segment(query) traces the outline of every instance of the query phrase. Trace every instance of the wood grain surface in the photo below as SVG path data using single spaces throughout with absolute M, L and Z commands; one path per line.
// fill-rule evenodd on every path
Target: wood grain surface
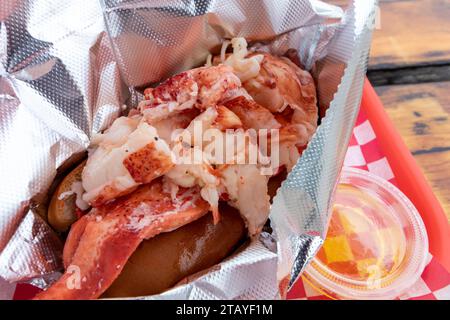
M 374 32 L 369 69 L 373 70 L 386 69 L 396 69 L 400 67 L 410 67 L 450 64 L 450 0 L 379 0 L 380 11 L 379 26 Z M 350 1 L 346 0 L 326 0 L 324 1 L 345 8 Z
M 388 114 L 415 158 L 433 189 L 450 221 L 450 82 L 438 82 L 433 83 L 387 86 L 383 86 L 375 88 L 381 99 Z
M 379 23 L 373 34 L 373 40 L 368 70 L 368 77 L 373 85 L 383 85 L 443 81 L 450 81 L 450 0 L 379 0 Z M 349 0 L 324 0 L 329 3 L 338 5 L 344 8 L 348 5 Z
M 411 66 L 416 67 L 420 65 L 425 66 L 450 63 L 450 0 L 380 0 L 380 29 L 374 32 L 370 61 L 370 69 L 388 69 Z

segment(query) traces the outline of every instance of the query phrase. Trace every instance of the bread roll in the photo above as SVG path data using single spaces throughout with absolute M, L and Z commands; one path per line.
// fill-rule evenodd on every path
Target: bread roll
M 52 196 L 49 206 L 47 216 L 49 224 L 56 230 L 60 232 L 67 231 L 72 224 L 72 223 L 76 221 L 77 217 L 75 213 L 76 209 L 76 196 L 74 193 L 64 196 L 64 193 L 71 193 L 73 183 L 81 181 L 81 177 L 82 171 L 87 161 L 83 161 L 64 178 L 57 187 Z
M 213 224 L 212 214 L 208 214 L 201 218 L 189 224 L 171 232 L 161 234 L 142 243 L 130 258 L 119 276 L 102 296 L 104 298 L 133 297 L 160 293 L 172 287 L 187 276 L 208 268 L 220 262 L 234 251 L 246 238 L 247 232 L 243 221 L 238 211 L 225 204 L 221 204 L 219 209 L 221 214 L 221 219 L 217 226 Z

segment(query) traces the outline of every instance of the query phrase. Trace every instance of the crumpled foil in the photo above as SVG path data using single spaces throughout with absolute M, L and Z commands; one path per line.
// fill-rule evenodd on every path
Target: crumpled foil
M 313 74 L 317 84 L 320 111 L 323 116 L 320 126 L 297 164 L 279 190 L 271 208 L 270 220 L 274 232 L 252 242 L 244 249 L 202 275 L 197 276 L 162 294 L 142 299 L 270 299 L 280 297 L 279 283 L 287 279 L 291 286 L 320 247 L 326 234 L 333 194 L 351 132 L 359 107 L 377 0 L 351 0 L 345 10 L 314 0 L 253 1 L 249 0 L 216 1 L 212 0 L 68 0 L 1 0 L 0 5 L 0 161 L 0 277 L 10 281 L 30 281 L 41 286 L 47 285 L 61 269 L 61 242 L 47 224 L 38 204 L 44 202 L 58 169 L 87 148 L 90 136 L 106 128 L 120 113 L 125 102 L 131 108 L 141 97 L 142 88 L 155 84 L 176 73 L 203 64 L 209 52 L 219 49 L 224 39 L 244 36 L 254 48 L 282 55 L 289 49 L 296 49 L 299 62 Z

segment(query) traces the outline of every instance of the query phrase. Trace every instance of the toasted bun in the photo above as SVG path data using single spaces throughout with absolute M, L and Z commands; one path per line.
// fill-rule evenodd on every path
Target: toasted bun
M 57 231 L 62 232 L 67 231 L 72 224 L 76 221 L 77 217 L 75 213 L 75 208 L 76 194 L 71 194 L 62 198 L 63 193 L 70 192 L 73 182 L 80 181 L 82 172 L 86 162 L 85 160 L 74 169 L 60 182 L 52 196 L 48 209 L 47 217 L 50 225 Z
M 160 293 L 172 287 L 186 277 L 217 264 L 232 253 L 246 238 L 247 232 L 243 221 L 238 211 L 225 204 L 221 204 L 220 208 L 221 220 L 217 225 L 213 224 L 212 214 L 208 214 L 193 222 L 169 233 L 164 233 L 143 242 L 130 258 L 119 276 L 102 296 L 104 298 L 133 297 Z

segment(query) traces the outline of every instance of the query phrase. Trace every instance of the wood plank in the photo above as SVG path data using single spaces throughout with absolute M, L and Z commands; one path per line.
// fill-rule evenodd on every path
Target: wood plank
M 369 69 L 383 69 L 409 66 L 441 64 L 450 62 L 450 0 L 381 0 L 380 4 L 381 20 L 381 28 L 374 31 L 371 55 L 369 65 Z
M 369 64 L 369 70 L 375 70 L 414 66 L 446 65 L 450 64 L 450 0 L 380 0 L 380 28 L 374 30 L 372 46 Z M 350 2 L 347 0 L 326 0 L 324 1 L 344 7 Z
M 390 117 L 417 161 L 434 191 L 450 221 L 450 94 L 450 82 L 438 82 L 434 83 L 377 87 L 376 89 Z

